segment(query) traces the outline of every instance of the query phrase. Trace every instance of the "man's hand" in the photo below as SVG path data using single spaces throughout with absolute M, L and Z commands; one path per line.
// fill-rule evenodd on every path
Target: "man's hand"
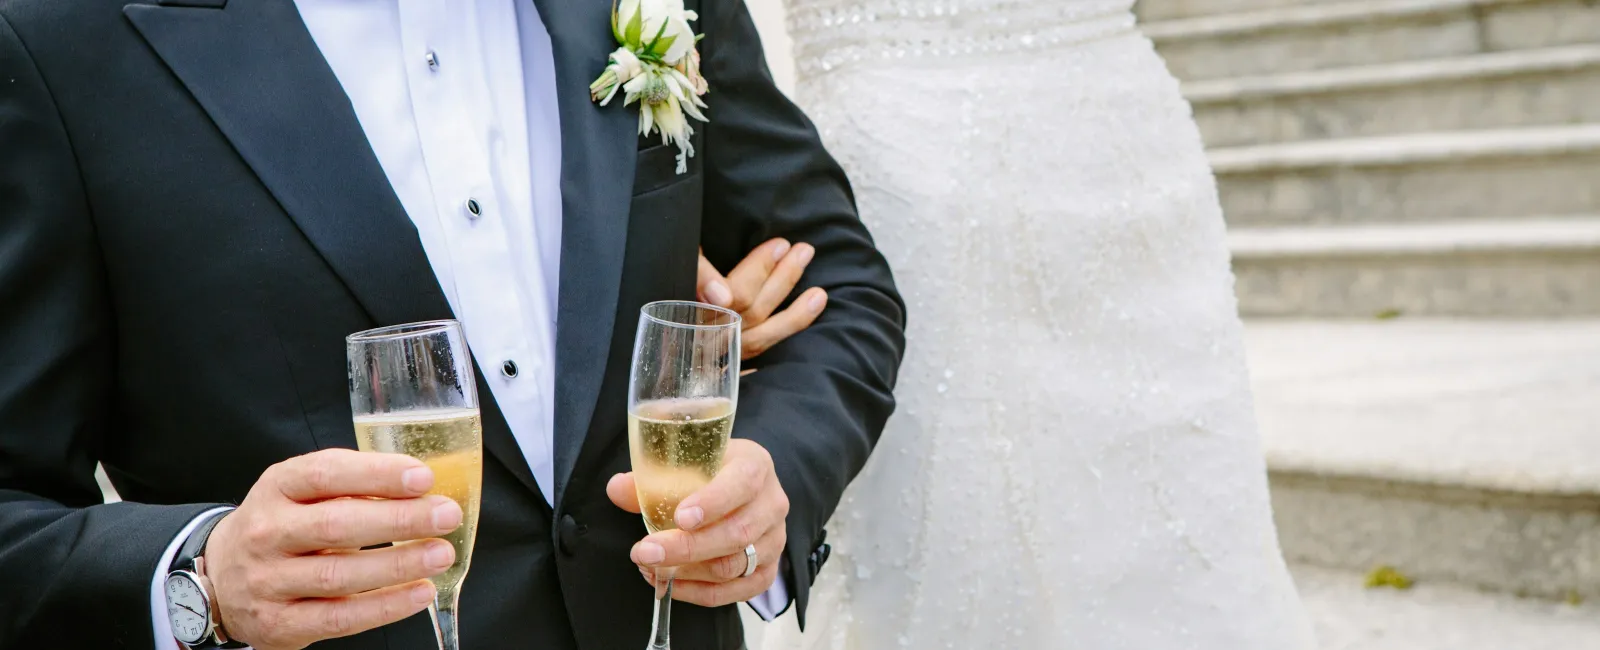
M 421 496 L 433 486 L 433 472 L 420 461 L 407 456 L 332 449 L 292 458 L 267 469 L 238 508 L 217 524 L 206 546 L 206 567 L 215 590 L 221 622 L 228 635 L 261 650 L 300 649 L 317 641 L 354 634 L 403 619 L 424 609 L 434 598 L 434 587 L 425 579 L 443 572 L 454 562 L 454 546 L 440 539 L 368 550 L 356 550 L 391 542 L 431 538 L 450 533 L 462 523 L 462 510 L 453 500 L 440 496 Z
M 785 520 L 790 504 L 775 472 L 770 454 L 758 444 L 749 440 L 732 439 L 726 451 L 724 467 L 710 484 L 681 501 L 674 516 L 680 530 L 663 531 L 646 537 L 632 548 L 631 557 L 648 583 L 655 584 L 655 569 L 677 566 L 674 599 L 709 607 L 747 601 L 769 590 L 775 581 L 786 540 Z M 607 485 L 608 495 L 617 506 L 636 514 L 640 509 L 631 473 L 615 475 Z M 743 577 L 746 566 L 745 546 L 754 544 L 760 564 L 752 575 Z
M 772 239 L 757 247 L 726 278 L 702 255 L 699 259 L 697 289 L 700 301 L 738 311 L 742 318 L 742 358 L 750 360 L 778 343 L 805 329 L 820 315 L 827 303 L 827 292 L 819 287 L 813 287 L 802 294 L 786 309 L 774 315 L 774 311 L 792 292 L 816 252 L 811 245 L 803 243 L 791 246 L 785 239 Z

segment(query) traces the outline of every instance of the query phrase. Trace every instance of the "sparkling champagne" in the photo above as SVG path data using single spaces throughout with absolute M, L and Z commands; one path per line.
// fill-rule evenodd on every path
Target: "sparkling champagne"
M 629 417 L 630 451 L 635 482 L 646 525 L 652 533 L 677 528 L 674 517 L 679 502 L 711 481 L 723 464 L 724 453 L 733 423 L 734 409 L 731 401 L 724 398 L 704 399 L 669 399 L 639 403 Z
M 355 417 L 354 421 L 359 449 L 364 452 L 397 453 L 408 455 L 424 461 L 434 472 L 434 486 L 429 493 L 449 497 L 460 505 L 464 514 L 461 527 L 442 537 L 454 545 L 456 552 L 455 562 L 447 571 L 432 578 L 442 602 L 452 602 L 468 571 L 479 517 L 483 463 L 480 416 L 478 409 L 452 409 Z

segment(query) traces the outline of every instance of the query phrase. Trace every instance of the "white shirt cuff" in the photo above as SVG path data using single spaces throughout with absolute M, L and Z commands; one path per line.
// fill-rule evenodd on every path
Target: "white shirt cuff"
M 150 594 L 152 625 L 155 645 L 153 650 L 183 650 L 173 636 L 168 619 L 164 585 L 169 567 L 184 543 L 196 528 L 210 517 L 218 513 L 227 511 L 233 508 L 216 508 L 203 513 L 189 523 L 174 539 L 166 549 L 158 563 L 151 583 Z
M 781 571 L 779 576 L 770 589 L 747 602 L 753 611 L 765 621 L 770 622 L 786 609 L 789 602 L 789 592 L 785 577 Z

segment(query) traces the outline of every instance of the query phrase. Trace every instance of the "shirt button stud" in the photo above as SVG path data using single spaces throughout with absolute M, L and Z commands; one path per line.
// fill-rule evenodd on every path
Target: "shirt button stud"
M 439 59 L 434 51 L 431 50 L 426 53 L 424 58 L 427 65 L 430 70 L 437 70 L 439 67 Z
M 505 360 L 501 367 L 502 374 L 507 378 L 516 378 L 519 373 L 518 365 L 512 360 Z
M 469 219 L 475 221 L 481 217 L 483 212 L 481 205 L 474 199 L 469 198 L 465 204 L 465 210 Z

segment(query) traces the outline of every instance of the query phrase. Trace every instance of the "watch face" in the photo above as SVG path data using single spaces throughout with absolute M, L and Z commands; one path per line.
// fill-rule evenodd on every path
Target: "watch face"
M 203 640 L 209 631 L 208 598 L 194 578 L 186 572 L 174 572 L 168 576 L 165 585 L 165 593 L 167 604 L 167 611 L 173 635 L 182 643 L 190 645 L 196 644 Z

